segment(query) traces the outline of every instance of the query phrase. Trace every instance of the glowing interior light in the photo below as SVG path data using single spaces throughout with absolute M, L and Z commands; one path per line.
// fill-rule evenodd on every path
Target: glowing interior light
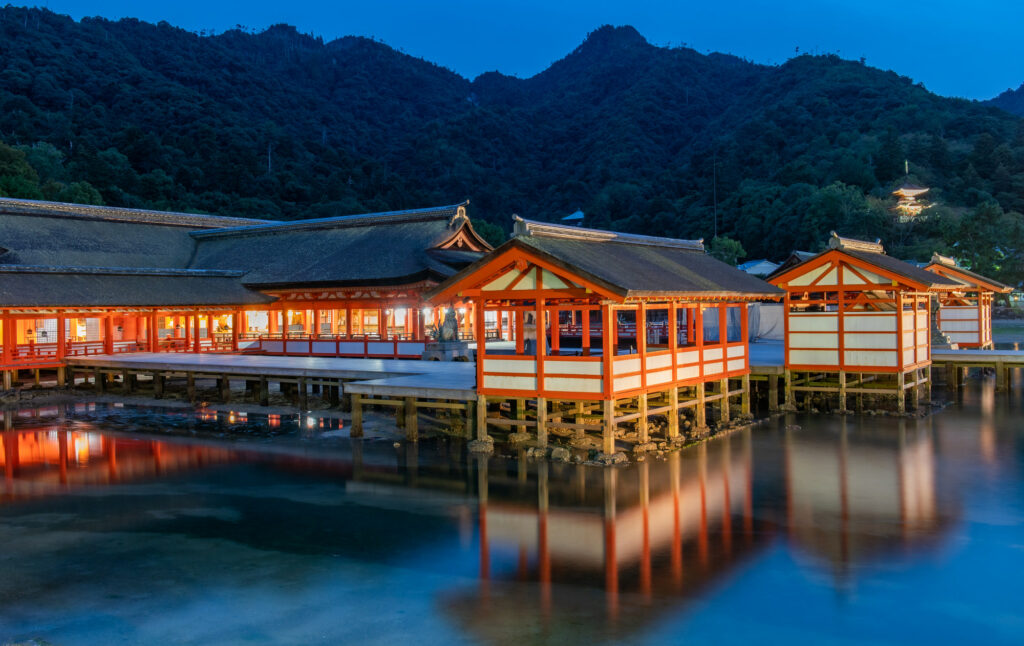
M 425 307 L 422 310 L 422 314 L 424 317 L 428 317 L 432 315 L 433 314 L 433 310 L 431 308 Z

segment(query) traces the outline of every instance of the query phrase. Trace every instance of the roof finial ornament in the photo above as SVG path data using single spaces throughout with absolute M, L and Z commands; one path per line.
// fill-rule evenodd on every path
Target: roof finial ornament
M 448 223 L 448 227 L 450 228 L 456 225 L 456 223 L 468 222 L 469 218 L 466 209 L 469 203 L 469 199 L 457 206 L 456 211 Z

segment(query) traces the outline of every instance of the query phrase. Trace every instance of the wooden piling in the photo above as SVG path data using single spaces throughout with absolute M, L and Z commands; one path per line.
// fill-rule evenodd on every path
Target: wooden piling
M 603 415 L 602 424 L 602 449 L 605 454 L 612 454 L 615 450 L 615 399 L 602 400 L 602 411 Z
M 352 398 L 351 424 L 350 429 L 350 437 L 354 438 L 363 436 L 363 413 L 362 400 L 361 396 L 357 395 Z
M 269 386 L 267 376 L 261 376 L 259 380 L 259 402 L 261 406 L 269 406 Z
M 638 436 L 638 442 L 642 444 L 649 442 L 648 421 L 648 397 L 646 393 L 638 395 L 638 411 L 639 415 L 636 421 L 636 428 Z
M 406 397 L 404 400 L 404 414 L 405 420 L 406 439 L 411 442 L 415 442 L 419 440 L 418 431 L 418 416 L 416 406 L 416 399 L 413 397 Z
M 697 429 L 704 429 L 706 426 L 706 408 L 705 383 L 700 383 L 696 385 L 696 394 L 697 404 L 695 408 L 695 424 Z
M 730 421 L 729 387 L 729 382 L 728 378 L 724 378 L 719 381 L 719 385 L 721 392 L 721 399 L 719 400 L 720 410 L 720 421 L 724 424 Z
M 779 400 L 778 396 L 779 392 L 779 377 L 776 375 L 769 375 L 768 380 L 769 389 L 768 392 L 768 406 L 770 412 L 777 412 L 779 409 Z
M 678 388 L 674 386 L 669 389 L 668 433 L 668 437 L 671 441 L 679 437 L 679 407 Z
M 750 374 L 744 374 L 741 379 L 742 383 L 741 408 L 741 414 L 745 417 L 749 417 L 751 414 Z
M 477 440 L 484 441 L 488 440 L 487 425 L 487 398 L 483 395 L 478 395 L 476 405 L 476 434 Z
M 547 399 L 539 396 L 536 400 L 537 412 L 537 423 L 536 427 L 537 435 L 537 445 L 541 448 L 546 448 L 548 441 L 548 433 L 547 424 L 548 406 Z

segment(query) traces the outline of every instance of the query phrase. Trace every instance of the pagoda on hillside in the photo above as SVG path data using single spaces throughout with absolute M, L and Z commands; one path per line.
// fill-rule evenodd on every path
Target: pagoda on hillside
M 922 212 L 931 205 L 920 198 L 931 189 L 905 181 L 902 185 L 891 193 L 898 199 L 894 209 L 897 215 L 897 219 L 900 223 L 913 221 L 918 218 Z M 909 163 L 905 162 L 906 171 L 909 177 Z

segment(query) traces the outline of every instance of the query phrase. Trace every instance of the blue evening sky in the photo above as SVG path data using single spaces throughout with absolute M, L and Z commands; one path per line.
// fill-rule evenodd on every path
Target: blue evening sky
M 836 52 L 847 59 L 865 58 L 870 65 L 907 75 L 938 94 L 983 99 L 1024 83 L 1024 3 L 1020 0 L 737 0 L 732 2 L 651 0 L 616 1 L 608 0 L 371 0 L 327 2 L 250 0 L 243 3 L 189 0 L 139 2 L 128 0 L 42 0 L 39 5 L 73 16 L 135 17 L 152 22 L 164 20 L 187 29 L 224 31 L 239 24 L 260 29 L 282 21 L 329 40 L 346 35 L 373 36 L 404 52 L 444 65 L 470 78 L 491 69 L 523 77 L 531 76 L 574 49 L 590 31 L 604 24 L 633 25 L 653 44 L 685 44 L 702 52 L 721 51 L 764 63 L 779 63 L 792 56 L 798 46 L 801 52 Z

